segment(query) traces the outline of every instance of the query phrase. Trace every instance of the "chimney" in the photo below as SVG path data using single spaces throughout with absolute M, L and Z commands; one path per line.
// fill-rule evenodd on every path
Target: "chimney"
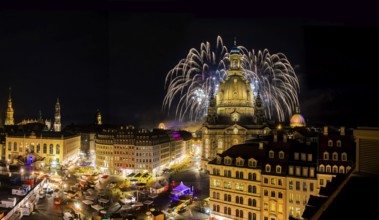
M 345 127 L 342 126 L 340 129 L 340 135 L 343 136 L 345 135 Z
M 263 142 L 259 142 L 259 149 L 262 150 L 263 150 Z
M 324 126 L 324 130 L 323 134 L 326 135 L 328 135 L 328 127 L 326 126 Z

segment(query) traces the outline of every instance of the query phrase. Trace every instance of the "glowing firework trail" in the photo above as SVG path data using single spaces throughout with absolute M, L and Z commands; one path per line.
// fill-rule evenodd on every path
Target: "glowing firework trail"
M 239 48 L 243 54 L 241 66 L 244 70 L 245 76 L 251 84 L 255 95 L 257 94 L 258 90 L 264 102 L 266 115 L 269 119 L 276 118 L 281 122 L 285 121 L 287 115 L 289 118 L 292 114 L 292 111 L 299 105 L 298 98 L 298 93 L 300 88 L 297 76 L 289 61 L 283 53 L 279 53 L 271 55 L 267 49 L 265 49 L 256 53 L 254 50 L 248 51 L 245 47 L 241 46 Z
M 163 107 L 170 109 L 176 103 L 175 113 L 179 120 L 188 119 L 198 121 L 203 119 L 207 112 L 209 98 L 212 92 L 216 94 L 220 81 L 226 78 L 227 71 L 229 68 L 229 55 L 228 50 L 223 44 L 222 38 L 218 36 L 215 51 L 213 51 L 209 42 L 201 43 L 200 50 L 191 48 L 186 58 L 182 59 L 167 75 L 165 85 L 167 92 L 163 102 Z M 242 54 L 242 67 L 246 78 L 250 83 L 256 97 L 258 89 L 264 103 L 266 117 L 270 119 L 276 118 L 283 123 L 287 115 L 291 117 L 293 109 L 298 105 L 298 98 L 299 84 L 298 79 L 292 67 L 284 54 L 280 53 L 271 55 L 267 49 L 255 53 L 254 50 L 250 51 L 242 46 L 238 46 Z
M 217 37 L 217 45 L 215 51 L 213 51 L 209 42 L 201 43 L 200 50 L 196 50 L 195 48 L 190 49 L 187 57 L 179 61 L 179 63 L 167 74 L 165 84 L 167 88 L 167 93 L 163 102 L 163 106 L 169 109 L 173 106 L 173 102 L 177 102 L 175 114 L 182 120 L 186 118 L 186 116 L 191 120 L 201 120 L 205 115 L 207 110 L 209 97 L 212 91 L 216 91 L 220 80 L 224 78 L 226 74 L 227 66 L 229 61 L 227 55 L 227 49 L 223 44 L 221 37 Z

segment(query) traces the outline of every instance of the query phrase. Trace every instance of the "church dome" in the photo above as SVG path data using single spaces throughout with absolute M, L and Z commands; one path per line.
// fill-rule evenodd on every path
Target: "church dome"
M 226 80 L 221 83 L 219 87 L 216 99 L 217 105 L 217 110 L 218 114 L 224 115 L 226 116 L 230 114 L 235 111 L 243 115 L 249 115 L 249 116 L 253 115 L 254 99 L 252 90 L 247 80 L 241 75 L 229 75 Z
M 290 126 L 291 128 L 298 127 L 305 127 L 306 125 L 305 121 L 303 117 L 299 112 L 297 109 L 297 113 L 293 114 L 293 115 L 290 120 Z

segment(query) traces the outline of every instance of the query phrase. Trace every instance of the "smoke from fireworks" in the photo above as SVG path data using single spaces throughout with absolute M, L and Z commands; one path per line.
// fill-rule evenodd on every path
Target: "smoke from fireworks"
M 177 65 L 167 73 L 164 87 L 168 90 L 163 101 L 163 107 L 169 110 L 175 108 L 175 115 L 181 121 L 186 119 L 192 121 L 201 121 L 206 115 L 210 97 L 212 92 L 217 93 L 219 83 L 226 78 L 229 67 L 229 55 L 227 47 L 223 45 L 223 39 L 218 35 L 216 46 L 213 51 L 209 42 L 201 43 L 199 51 L 194 48 L 190 49 L 186 58 L 181 59 Z M 298 79 L 290 63 L 284 54 L 280 53 L 271 55 L 267 49 L 256 52 L 254 50 L 250 51 L 242 46 L 238 46 L 242 54 L 242 66 L 245 78 L 249 81 L 255 96 L 259 92 L 262 98 L 265 108 L 265 114 L 268 119 L 275 119 L 281 122 L 285 121 L 286 118 L 291 116 L 295 107 L 299 105 L 298 98 L 299 84 Z

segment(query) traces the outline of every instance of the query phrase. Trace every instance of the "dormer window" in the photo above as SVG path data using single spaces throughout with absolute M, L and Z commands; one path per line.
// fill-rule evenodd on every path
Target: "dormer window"
M 221 164 L 222 160 L 222 158 L 221 157 L 217 157 L 217 164 Z
M 225 157 L 224 160 L 224 164 L 227 165 L 231 165 L 232 161 L 233 160 L 229 157 Z
M 274 158 L 274 151 L 270 150 L 269 153 L 269 158 Z
M 256 168 L 257 164 L 257 161 L 254 159 L 249 159 L 248 164 L 249 167 Z
M 341 147 L 341 140 L 337 140 L 336 145 L 337 147 Z
M 332 140 L 328 140 L 328 145 L 329 147 L 333 147 L 333 141 Z
M 271 167 L 268 163 L 265 167 L 265 171 L 267 172 L 271 172 Z
M 236 161 L 236 166 L 243 166 L 244 164 L 244 159 L 240 158 L 237 158 Z
M 280 159 L 284 159 L 284 152 L 282 151 L 279 152 L 279 157 Z
M 276 173 L 279 173 L 280 175 L 282 168 L 281 170 L 281 166 L 279 165 L 277 165 L 276 168 Z

